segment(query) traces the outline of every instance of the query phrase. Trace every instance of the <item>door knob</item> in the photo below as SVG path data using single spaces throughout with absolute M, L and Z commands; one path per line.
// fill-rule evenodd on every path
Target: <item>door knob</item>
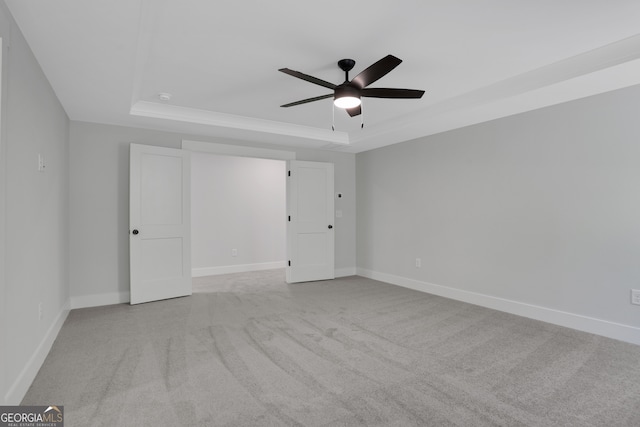
M 139 232 L 137 229 L 134 229 L 132 232 L 132 234 L 136 235 L 140 233 Z
M 331 229 L 334 227 L 332 225 L 328 225 L 328 228 Z

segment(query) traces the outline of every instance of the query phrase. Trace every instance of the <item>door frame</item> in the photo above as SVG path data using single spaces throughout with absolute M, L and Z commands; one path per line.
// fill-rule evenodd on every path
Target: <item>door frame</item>
M 208 154 L 226 155 L 240 157 L 259 158 L 263 159 L 282 160 L 296 160 L 296 153 L 292 151 L 279 150 L 253 147 L 231 145 L 188 140 L 182 140 L 182 149 L 188 151 L 210 153 Z
M 191 152 L 200 152 L 212 154 L 254 158 L 262 159 L 281 160 L 287 162 L 291 160 L 296 160 L 296 153 L 292 151 L 279 150 L 263 148 L 231 145 L 190 140 L 183 140 L 180 149 Z M 285 236 L 285 243 L 287 246 L 287 253 L 289 253 L 289 239 Z

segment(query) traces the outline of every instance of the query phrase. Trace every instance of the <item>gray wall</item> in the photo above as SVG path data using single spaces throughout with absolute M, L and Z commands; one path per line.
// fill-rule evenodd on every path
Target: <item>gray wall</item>
M 286 162 L 281 160 L 249 158 L 193 152 L 191 156 L 191 256 L 194 276 L 198 276 L 283 267 L 286 259 Z M 231 255 L 233 248 L 237 250 L 236 256 Z
M 0 350 L 0 381 L 1 400 L 8 404 L 17 404 L 37 371 L 61 323 L 66 315 L 69 296 L 68 285 L 68 134 L 69 120 L 5 5 L 0 3 L 0 35 L 3 39 L 2 100 L 2 144 L 0 152 L 1 167 L 2 201 L 0 208 L 2 224 L 2 277 L 0 295 L 2 299 Z M 44 154 L 46 162 L 45 172 L 37 172 L 38 153 Z M 39 320 L 38 303 L 42 303 L 42 320 Z
M 640 328 L 640 307 L 630 305 L 630 289 L 640 287 L 640 86 L 617 91 L 375 150 L 357 155 L 357 264 L 360 269 L 392 276 L 409 283 L 438 285 L 450 289 L 508 300 Z M 421 258 L 422 268 L 415 268 L 415 258 Z M 640 344 L 640 335 L 635 328 L 635 338 Z
M 126 301 L 129 290 L 129 252 L 128 239 L 129 191 L 128 187 L 129 165 L 129 144 L 134 143 L 179 148 L 183 139 L 206 141 L 226 144 L 251 145 L 249 143 L 133 128 L 72 121 L 70 131 L 70 216 L 71 220 L 70 241 L 71 268 L 70 275 L 72 307 L 105 304 L 119 298 Z M 355 273 L 355 155 L 343 153 L 275 146 L 274 149 L 295 151 L 299 160 L 333 162 L 335 166 L 336 191 L 342 191 L 346 196 L 341 203 L 344 217 L 336 220 L 336 269 L 345 269 Z

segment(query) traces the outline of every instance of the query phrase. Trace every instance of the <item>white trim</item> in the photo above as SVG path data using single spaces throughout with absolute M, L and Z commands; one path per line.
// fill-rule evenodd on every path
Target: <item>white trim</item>
M 71 308 L 74 309 L 102 306 L 126 303 L 130 303 L 130 292 L 126 291 L 118 292 L 99 294 L 79 296 L 71 297 Z
M 6 344 L 7 328 L 8 321 L 6 311 L 7 300 L 6 295 L 5 262 L 6 246 L 5 225 L 6 209 L 5 194 L 6 172 L 5 143 L 4 118 L 2 105 L 4 100 L 2 96 L 2 90 L 4 86 L 3 71 L 3 54 L 6 47 L 4 43 L 4 39 L 0 36 L 0 343 L 4 344 L 0 347 L 0 397 L 0 405 L 9 405 L 5 399 L 5 392 L 8 388 L 6 371 L 8 352 Z
M 130 108 L 130 115 L 211 126 L 216 127 L 234 129 L 242 131 L 251 131 L 277 135 L 316 140 L 345 145 L 349 145 L 349 134 L 345 132 L 306 126 L 276 121 L 223 113 L 146 101 L 137 101 Z
M 296 153 L 292 151 L 277 150 L 262 148 L 225 144 L 188 140 L 182 140 L 182 149 L 190 151 L 203 152 L 214 154 L 267 159 L 280 160 L 294 160 L 296 157 Z
M 201 268 L 192 268 L 192 277 L 198 277 L 247 272 L 286 268 L 286 261 L 277 261 L 279 262 L 258 263 L 226 266 L 222 266 Z
M 487 295 L 439 285 L 361 268 L 357 268 L 357 274 L 361 276 L 403 287 L 485 307 L 570 328 L 640 345 L 640 328 L 553 309 Z
M 31 385 L 47 356 L 69 313 L 69 304 L 67 303 L 62 309 L 46 333 L 35 351 L 29 359 L 13 384 L 9 388 L 5 397 L 5 405 L 19 405 Z
M 357 274 L 356 268 L 354 267 L 350 267 L 346 268 L 336 269 L 334 274 L 336 278 L 343 277 L 353 276 Z

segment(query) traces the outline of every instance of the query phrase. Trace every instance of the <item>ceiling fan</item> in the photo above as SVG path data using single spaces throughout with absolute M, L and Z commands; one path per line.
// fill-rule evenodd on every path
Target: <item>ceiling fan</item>
M 341 84 L 337 85 L 300 72 L 286 68 L 278 69 L 282 72 L 301 79 L 334 90 L 332 94 L 323 95 L 286 104 L 280 107 L 290 107 L 329 98 L 333 97 L 335 106 L 346 110 L 351 117 L 361 114 L 361 97 L 407 99 L 417 99 L 422 97 L 425 91 L 421 90 L 392 88 L 367 88 L 367 86 L 384 76 L 400 64 L 402 60 L 392 55 L 388 55 L 364 70 L 349 82 L 349 72 L 354 66 L 356 62 L 352 59 L 343 59 L 338 61 L 338 65 L 345 73 L 345 81 Z

